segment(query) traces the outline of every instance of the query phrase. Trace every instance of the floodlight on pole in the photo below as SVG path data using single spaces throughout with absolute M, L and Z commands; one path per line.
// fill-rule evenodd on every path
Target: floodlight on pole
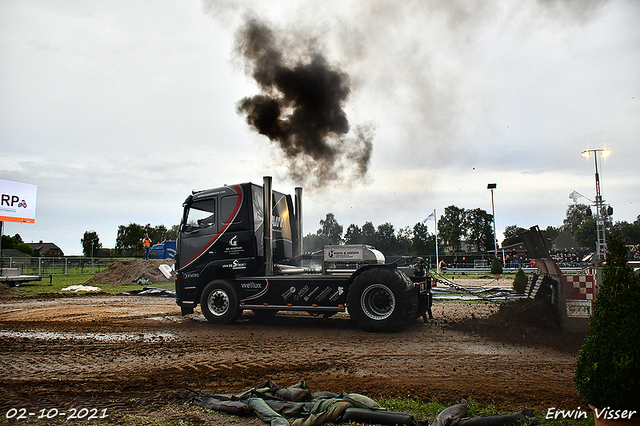
M 491 190 L 492 214 L 493 220 L 494 242 L 494 250 L 495 248 L 494 256 L 496 257 L 498 256 L 497 247 L 497 237 L 496 230 L 495 217 L 494 204 L 494 200 L 493 191 L 497 188 L 497 184 L 495 183 L 489 183 L 486 188 Z
M 582 151 L 581 156 L 584 158 L 588 158 L 594 156 L 595 173 L 596 193 L 595 201 L 596 213 L 597 236 L 596 247 L 596 261 L 601 263 L 604 259 L 604 255 L 606 251 L 605 220 L 607 214 L 612 214 L 612 210 L 609 206 L 609 209 L 605 210 L 600 188 L 600 179 L 598 169 L 597 155 L 599 152 L 602 157 L 606 157 L 610 155 L 610 150 L 605 148 L 601 149 L 590 149 Z

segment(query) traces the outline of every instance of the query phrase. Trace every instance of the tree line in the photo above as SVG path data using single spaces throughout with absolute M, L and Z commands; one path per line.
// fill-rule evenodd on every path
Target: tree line
M 104 249 L 98 235 L 94 230 L 86 231 L 81 239 L 84 256 L 125 255 L 140 255 L 143 250 L 143 239 L 147 234 L 153 243 L 158 243 L 167 240 L 176 240 L 178 231 L 178 225 L 173 225 L 170 229 L 162 224 L 155 226 L 148 224 L 144 226 L 136 223 L 130 223 L 127 225 L 120 225 L 118 228 L 115 247 L 114 249 Z
M 354 224 L 349 225 L 343 235 L 343 226 L 339 224 L 333 213 L 327 213 L 324 219 L 319 222 L 321 226 L 315 233 L 307 234 L 304 238 L 304 250 L 311 252 L 322 249 L 323 245 L 338 244 L 369 244 L 388 255 L 400 255 L 435 254 L 435 234 L 430 233 L 424 222 L 418 222 L 412 227 L 408 226 L 397 230 L 388 222 L 375 227 L 372 222 L 367 222 L 361 227 Z M 440 253 L 459 254 L 488 251 L 494 249 L 493 216 L 482 209 L 465 209 L 453 205 L 445 208 L 444 213 L 438 220 L 438 249 Z M 595 250 L 597 237 L 596 221 L 588 205 L 574 204 L 568 206 L 563 225 L 559 227 L 548 226 L 540 231 L 549 246 L 563 232 L 568 232 L 575 240 L 579 247 Z M 609 215 L 605 220 L 606 235 L 619 235 L 629 244 L 640 244 L 640 214 L 633 223 L 622 221 L 613 223 Z M 528 230 L 515 224 L 505 227 L 503 240 L 499 247 L 503 247 L 522 242 L 521 234 Z
M 333 213 L 327 213 L 324 219 L 319 220 L 320 227 L 316 232 L 307 234 L 303 240 L 304 251 L 311 252 L 319 250 L 326 245 L 349 244 L 365 244 L 373 246 L 387 255 L 402 255 L 435 254 L 436 235 L 430 232 L 425 222 L 419 222 L 414 225 L 396 229 L 392 223 L 388 222 L 376 226 L 369 220 L 362 225 L 350 224 L 345 230 Z M 452 205 L 445 208 L 443 213 L 438 219 L 438 249 L 440 253 L 461 254 L 467 252 L 482 252 L 494 249 L 493 216 L 481 208 L 467 209 Z M 86 231 L 81 240 L 84 256 L 104 256 L 106 250 L 116 255 L 130 254 L 135 255 L 142 253 L 142 241 L 146 233 L 154 243 L 177 239 L 178 224 L 168 228 L 162 224 L 156 226 L 131 223 L 119 226 L 114 249 L 104 249 L 96 231 Z M 589 205 L 576 203 L 568 206 L 563 224 L 559 227 L 548 226 L 541 231 L 548 245 L 562 232 L 569 232 L 579 246 L 594 250 L 597 238 L 596 227 L 596 220 Z M 640 244 L 640 214 L 632 224 L 625 221 L 613 222 L 610 216 L 606 216 L 605 225 L 607 235 L 619 235 L 629 244 Z M 520 236 L 526 229 L 517 225 L 505 226 L 503 240 L 500 245 L 502 247 L 521 242 Z M 27 252 L 32 248 L 17 235 L 13 237 L 3 236 L 2 248 L 15 248 Z
M 15 249 L 27 254 L 30 256 L 40 257 L 40 253 L 32 248 L 29 244 L 25 243 L 22 238 L 19 234 L 15 234 L 13 237 L 6 235 L 2 235 L 2 238 L 0 242 L 2 249 Z
M 310 252 L 320 250 L 324 245 L 347 244 L 365 244 L 370 245 L 388 255 L 410 255 L 435 253 L 436 237 L 434 233 L 429 232 L 428 227 L 425 221 L 397 229 L 389 222 L 376 226 L 370 221 L 365 222 L 361 227 L 355 224 L 349 225 L 343 235 L 343 226 L 339 224 L 333 213 L 327 213 L 324 220 L 320 220 L 321 228 L 314 234 L 310 233 L 305 236 L 303 244 L 305 251 Z M 494 247 L 494 235 L 492 226 L 493 216 L 482 209 L 465 209 L 453 205 L 445 208 L 444 213 L 438 220 L 438 249 L 443 250 L 447 247 L 451 252 L 459 253 L 463 252 L 463 241 L 467 248 L 478 252 L 485 251 Z

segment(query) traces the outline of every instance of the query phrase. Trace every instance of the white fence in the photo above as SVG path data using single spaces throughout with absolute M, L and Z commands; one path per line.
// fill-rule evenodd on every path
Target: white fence
M 47 275 L 80 274 L 92 274 L 97 273 L 105 269 L 119 259 L 109 258 L 69 257 L 2 257 L 2 266 L 8 268 L 19 268 L 22 275 L 38 275 L 42 276 Z

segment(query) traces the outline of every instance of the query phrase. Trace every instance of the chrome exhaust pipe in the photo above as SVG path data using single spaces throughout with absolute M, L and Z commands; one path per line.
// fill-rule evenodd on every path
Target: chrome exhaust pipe
M 302 202 L 302 194 L 303 190 L 302 187 L 295 187 L 295 212 L 296 230 L 294 250 L 294 259 L 298 259 L 298 266 L 302 265 L 303 241 Z
M 272 176 L 265 176 L 263 179 L 263 236 L 264 251 L 265 275 L 269 276 L 273 275 L 273 248 L 272 243 L 273 237 L 272 214 L 273 199 L 272 186 Z

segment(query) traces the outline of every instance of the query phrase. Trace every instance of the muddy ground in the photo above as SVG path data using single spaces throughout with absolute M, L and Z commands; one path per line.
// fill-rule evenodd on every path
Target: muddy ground
M 328 319 L 301 314 L 280 314 L 270 322 L 256 321 L 248 310 L 235 325 L 215 326 L 206 323 L 198 308 L 192 316 L 182 317 L 173 298 L 98 295 L 92 296 L 25 298 L 0 297 L 0 423 L 10 408 L 24 408 L 38 414 L 44 409 L 95 408 L 108 411 L 110 422 L 126 424 L 136 416 L 167 419 L 183 419 L 194 423 L 252 425 L 262 424 L 258 420 L 221 417 L 184 402 L 191 394 L 186 387 L 209 392 L 237 392 L 256 386 L 268 378 L 285 387 L 303 379 L 312 390 L 359 392 L 374 398 L 418 398 L 424 402 L 436 399 L 448 405 L 468 396 L 482 404 L 494 404 L 498 410 L 518 410 L 534 406 L 545 412 L 550 407 L 576 408 L 585 405 L 573 389 L 572 374 L 582 336 L 562 334 L 544 307 L 509 305 L 501 310 L 496 303 L 435 302 L 433 309 L 435 319 L 426 324 L 417 319 L 406 331 L 392 334 L 368 333 L 355 328 L 344 313 Z

